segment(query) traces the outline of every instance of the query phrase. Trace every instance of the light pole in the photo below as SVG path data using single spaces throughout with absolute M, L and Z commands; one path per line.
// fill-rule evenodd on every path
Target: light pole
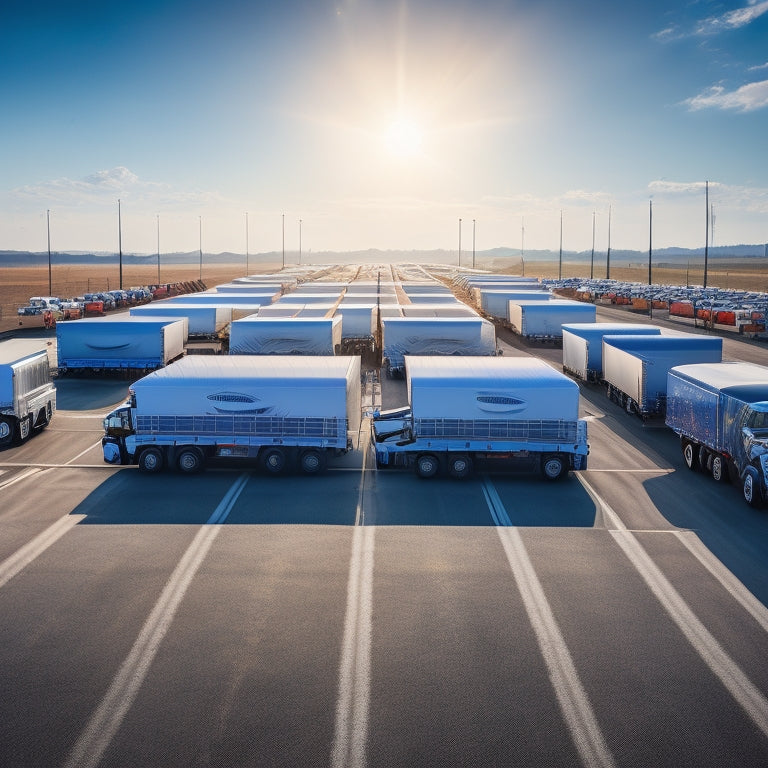
M 52 295 L 52 275 L 51 258 L 50 235 L 50 210 L 47 210 L 47 233 L 48 255 L 48 282 L 49 290 L 48 292 L 49 296 Z
M 593 279 L 594 273 L 594 263 L 595 241 L 595 211 L 593 211 L 592 222 L 592 245 L 590 267 L 590 279 Z
M 285 225 L 284 221 L 285 217 L 285 214 L 282 214 L 282 267 L 284 270 L 285 264 Z
M 157 279 L 159 284 L 161 279 L 160 266 L 160 217 L 158 212 L 157 217 Z
M 299 219 L 299 257 L 298 261 L 299 265 L 301 264 L 302 246 L 302 221 L 303 220 Z
M 475 226 L 476 222 L 474 218 L 473 220 L 473 247 L 472 266 L 474 270 L 475 268 Z
M 461 267 L 461 228 L 462 220 L 460 217 L 458 220 L 458 266 Z
M 118 209 L 119 241 L 119 289 L 122 290 L 123 284 L 123 276 L 122 253 L 121 219 L 121 202 L 118 198 Z
M 524 217 L 521 217 L 521 274 L 524 278 L 524 268 L 525 270 L 524 263 Z
M 202 218 L 203 217 L 199 216 L 199 278 L 202 282 Z
M 558 279 L 562 279 L 562 254 L 563 232 L 563 213 L 561 209 L 560 214 L 560 236 L 559 259 L 559 264 Z
M 652 284 L 652 207 L 652 200 L 649 200 L 649 246 L 648 269 L 648 280 L 649 288 Z M 652 318 L 653 300 L 652 295 L 649 295 L 649 317 Z
M 608 219 L 608 245 L 607 249 L 606 270 L 606 279 L 610 279 L 610 268 L 611 236 L 611 207 L 609 204 Z
M 248 217 L 248 213 L 246 210 L 245 215 L 245 228 L 246 250 L 246 276 L 250 275 L 249 274 L 249 234 Z
M 708 186 L 708 180 L 705 183 L 705 194 L 706 216 L 706 226 L 705 241 L 704 262 L 703 288 L 707 288 L 708 266 L 709 233 L 709 209 Z

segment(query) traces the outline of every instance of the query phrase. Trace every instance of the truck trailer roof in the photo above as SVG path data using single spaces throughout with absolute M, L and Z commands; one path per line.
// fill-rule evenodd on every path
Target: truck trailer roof
M 26 359 L 37 355 L 42 352 L 47 352 L 47 341 L 44 339 L 9 339 L 0 342 L 0 365 L 12 365 Z
M 768 367 L 746 362 L 733 361 L 716 363 L 697 363 L 678 366 L 671 368 L 670 372 L 680 377 L 736 398 L 746 403 L 754 403 L 768 401 Z

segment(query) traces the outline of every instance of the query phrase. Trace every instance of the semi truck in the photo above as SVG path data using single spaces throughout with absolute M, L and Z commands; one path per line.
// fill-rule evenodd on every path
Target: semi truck
M 24 442 L 33 434 L 42 430 L 51 422 L 56 406 L 56 391 L 52 381 L 48 355 L 44 341 L 36 340 L 12 339 L 0 342 L 0 446 L 6 446 L 15 441 Z
M 57 326 L 57 353 L 59 374 L 63 375 L 70 372 L 135 370 L 146 371 L 161 367 L 182 356 L 188 335 L 188 318 L 132 317 L 86 318 Z
M 685 334 L 676 336 L 658 335 L 630 335 L 607 335 L 603 337 L 603 379 L 608 397 L 631 413 L 638 415 L 644 420 L 652 417 L 664 415 L 667 396 L 667 374 L 670 368 L 684 364 L 721 362 L 722 356 L 722 338 Z
M 443 472 L 458 479 L 468 476 L 477 464 L 499 469 L 538 472 L 546 479 L 555 480 L 564 476 L 571 470 L 586 470 L 588 449 L 586 421 L 578 418 L 579 390 L 577 383 L 540 360 L 532 358 L 478 357 L 472 358 L 407 356 L 405 360 L 408 403 L 402 407 L 373 413 L 372 434 L 378 468 L 398 466 L 413 468 L 419 477 L 428 478 Z
M 673 367 L 668 371 L 666 424 L 680 437 L 683 458 L 687 468 L 708 473 L 717 481 L 736 481 L 740 483 L 744 500 L 754 507 L 768 502 L 768 367 L 744 362 L 722 362 L 709 364 L 692 364 Z
M 352 449 L 351 435 L 360 431 L 360 357 L 229 356 L 191 356 L 149 374 L 129 387 L 129 400 L 106 416 L 102 441 L 104 461 L 114 465 L 136 465 L 144 472 L 157 472 L 164 468 L 175 468 L 184 473 L 201 472 L 208 461 L 218 456 L 254 460 L 269 474 L 277 475 L 292 467 L 307 475 L 323 472 L 329 459 Z
M 657 326 L 633 323 L 571 323 L 562 325 L 563 370 L 585 381 L 595 383 L 603 380 L 603 338 L 607 335 L 661 335 L 661 329 Z

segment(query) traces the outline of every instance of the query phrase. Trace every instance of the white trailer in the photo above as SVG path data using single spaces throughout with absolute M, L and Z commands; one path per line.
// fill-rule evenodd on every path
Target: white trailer
M 508 303 L 508 316 L 511 329 L 525 339 L 531 341 L 543 341 L 558 342 L 562 340 L 562 324 L 581 322 L 594 322 L 596 317 L 596 309 L 594 305 L 576 301 L 564 300 L 536 301 L 516 300 Z
M 336 355 L 341 343 L 342 325 L 341 317 L 328 318 L 322 317 L 275 317 L 251 316 L 233 322 L 230 327 L 230 355 Z
M 471 358 L 407 356 L 405 361 L 408 402 L 400 408 L 374 414 L 372 430 L 378 467 L 399 466 L 413 467 L 420 477 L 432 477 L 442 470 L 455 477 L 466 477 L 477 463 L 484 463 L 510 470 L 540 471 L 546 479 L 555 480 L 574 470 L 586 470 L 588 450 L 586 421 L 578 418 L 579 389 L 577 384 L 537 358 L 475 357 Z
M 667 394 L 667 374 L 671 367 L 697 363 L 719 363 L 722 359 L 722 338 L 690 334 L 674 335 L 607 335 L 603 337 L 603 379 L 605 383 L 607 396 L 631 413 L 635 413 L 644 419 L 650 416 L 665 414 Z
M 51 421 L 56 408 L 56 391 L 51 379 L 50 364 L 45 340 L 8 339 L 0 342 L 0 446 L 7 446 L 14 441 L 23 442 L 31 435 L 44 429 Z
M 603 379 L 603 337 L 607 335 L 661 335 L 661 329 L 657 326 L 634 323 L 571 323 L 562 325 L 563 337 L 563 370 L 585 381 L 598 382 Z
M 388 376 L 400 376 L 405 370 L 405 355 L 453 355 L 487 356 L 496 354 L 495 328 L 491 322 L 479 317 L 430 317 L 426 318 L 386 317 L 382 316 L 383 338 L 383 355 Z
M 232 306 L 186 304 L 181 302 L 172 304 L 161 300 L 152 304 L 133 307 L 130 310 L 130 317 L 149 317 L 186 318 L 188 322 L 188 331 L 189 337 L 196 337 L 213 338 L 226 329 L 233 319 L 233 310 Z
M 188 337 L 188 318 L 124 316 L 120 317 L 86 318 L 57 325 L 57 343 L 58 369 L 60 374 L 76 371 L 84 371 L 151 370 L 164 366 L 183 355 L 185 343 Z
M 344 454 L 352 448 L 352 434 L 359 432 L 361 407 L 360 359 L 356 357 L 263 357 L 219 356 L 215 357 L 187 357 L 171 366 L 152 373 L 131 385 L 128 402 L 113 411 L 104 419 L 103 455 L 106 463 L 119 465 L 137 464 L 143 472 L 156 472 L 168 466 L 189 474 L 201 471 L 210 459 L 220 457 L 255 459 L 268 474 L 278 474 L 293 467 L 306 474 L 316 474 L 325 468 L 329 457 Z
M 494 288 L 474 288 L 472 292 L 473 300 L 486 313 L 502 320 L 509 321 L 509 302 L 522 301 L 548 301 L 554 297 L 551 293 L 539 290 L 513 290 L 507 289 L 501 290 Z

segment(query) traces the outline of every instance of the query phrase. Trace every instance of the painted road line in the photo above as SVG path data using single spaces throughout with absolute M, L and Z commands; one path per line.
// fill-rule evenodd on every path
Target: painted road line
M 0 490 L 4 489 L 24 480 L 25 479 L 41 472 L 41 468 L 37 467 L 32 467 L 12 478 L 0 483 Z M 17 466 L 29 466 L 25 464 Z
M 373 576 L 375 526 L 355 526 L 347 592 L 347 605 L 340 668 L 334 739 L 331 756 L 331 768 L 364 768 L 366 761 L 370 691 Z
M 608 531 L 624 552 L 668 614 L 702 659 L 762 732 L 768 737 L 768 700 L 724 650 L 691 609 L 653 561 L 632 532 L 628 530 L 614 510 L 596 493 L 589 483 L 577 473 L 578 479 L 602 510 L 605 517 L 615 528 Z M 681 537 L 679 531 L 669 531 L 687 545 L 689 541 L 686 537 Z M 708 566 L 705 558 L 699 561 L 717 576 Z M 698 547 L 689 548 L 696 557 Z
M 610 533 L 640 574 L 657 599 L 702 659 L 745 711 L 764 735 L 768 737 L 768 700 L 729 656 L 681 597 L 631 532 L 624 530 Z
M 764 631 L 768 632 L 768 608 L 750 592 L 738 578 L 729 570 L 722 563 L 703 543 L 699 537 L 692 531 L 676 531 L 675 535 L 697 559 L 719 582 L 738 603 L 754 618 Z
M 176 612 L 191 582 L 220 531 L 223 524 L 248 480 L 248 474 L 242 474 L 231 487 L 205 525 L 200 529 L 173 572 L 126 659 L 121 666 L 111 685 L 73 749 L 66 764 L 67 768 L 95 768 L 109 745 L 136 697 L 162 641 L 170 627 Z
M 366 473 L 367 441 L 363 447 L 363 457 L 348 579 L 346 611 L 340 663 L 334 739 L 331 754 L 331 768 L 364 768 L 366 761 L 370 692 L 374 550 L 375 526 L 365 526 L 363 505 Z
M 66 465 L 70 465 L 79 458 L 85 454 L 91 451 L 96 447 L 101 445 L 101 438 L 97 443 L 82 451 L 74 457 L 67 462 L 66 461 Z
M 531 562 L 518 529 L 507 524 L 497 525 L 497 531 L 522 598 L 528 616 L 535 634 L 564 718 L 574 744 L 586 768 L 614 768 L 615 764 L 576 668 L 543 589 Z M 493 506 L 491 512 L 495 519 L 508 521 L 509 517 L 490 479 L 483 478 L 483 489 Z
M 86 517 L 83 515 L 77 515 L 71 514 L 60 519 L 37 536 L 0 564 L 0 588 L 28 565 L 73 527 Z

